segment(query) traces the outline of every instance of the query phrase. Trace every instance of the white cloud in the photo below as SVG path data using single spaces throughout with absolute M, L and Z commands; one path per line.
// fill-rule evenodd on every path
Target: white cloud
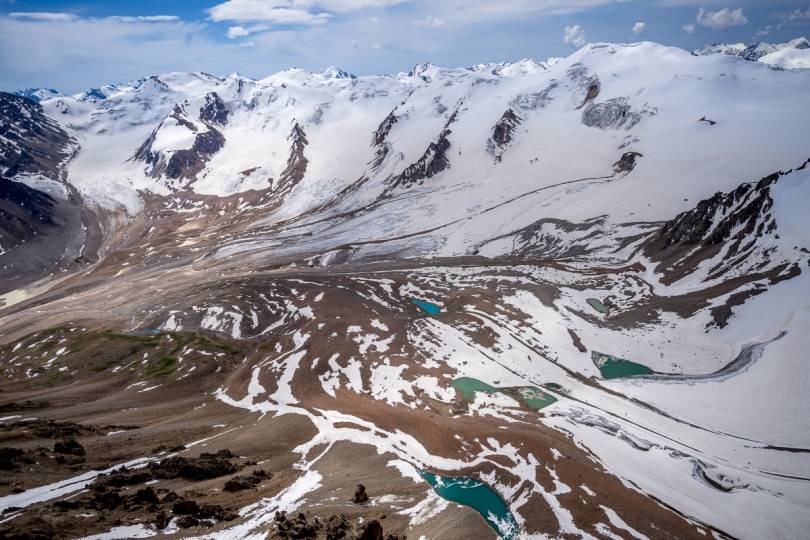
M 490 0 L 460 0 L 446 3 L 453 5 L 454 17 L 461 19 L 486 20 L 496 19 L 513 18 L 531 15 L 545 14 L 554 15 L 575 13 L 605 5 L 624 2 L 628 0 L 500 0 L 496 1 Z M 443 3 L 434 1 L 434 7 Z
M 22 19 L 43 22 L 68 22 L 80 20 L 80 17 L 72 13 L 50 12 L 12 12 L 7 16 L 17 19 Z M 91 20 L 98 20 L 129 23 L 138 22 L 172 22 L 179 21 L 179 17 L 172 15 L 151 15 L 147 16 L 110 16 Z
M 646 23 L 644 22 L 636 22 L 632 28 L 632 32 L 637 35 L 639 35 L 643 33 L 646 29 Z
M 308 9 L 294 6 L 299 3 L 294 0 L 230 0 L 214 6 L 207 10 L 211 19 L 216 22 L 229 21 L 242 23 L 247 22 L 265 22 L 284 25 L 304 25 L 321 24 L 327 21 L 330 15 L 324 12 L 311 13 Z
M 330 12 L 348 12 L 362 9 L 387 7 L 411 0 L 227 0 L 208 9 L 209 18 L 216 22 L 226 21 L 243 23 L 250 22 L 262 22 L 279 25 L 312 25 L 324 23 L 332 16 Z
M 39 21 L 72 21 L 78 18 L 75 14 L 68 13 L 46 12 L 13 12 L 8 14 L 9 17 L 20 19 L 25 19 Z
M 151 16 L 114 16 L 106 17 L 106 19 L 115 21 L 126 22 L 169 22 L 178 21 L 179 17 L 171 15 L 155 15 Z
M 575 25 L 571 26 L 566 26 L 564 30 L 564 42 L 577 48 L 584 46 L 587 42 L 587 40 L 584 29 L 579 25 Z
M 682 25 L 682 29 L 688 34 L 694 34 L 696 30 L 696 25 L 691 23 L 690 23 Z
M 242 26 L 233 26 L 228 28 L 227 35 L 228 38 L 233 39 L 246 36 L 250 34 L 248 30 Z
M 708 11 L 701 7 L 698 11 L 696 18 L 697 23 L 703 26 L 717 30 L 722 30 L 730 27 L 748 24 L 748 19 L 744 14 L 742 8 L 733 9 L 725 8 L 714 12 Z
M 424 18 L 414 21 L 417 26 L 425 28 L 439 28 L 445 25 L 445 21 L 444 20 L 434 17 L 431 13 Z
M 786 16 L 781 19 L 780 24 L 784 24 L 796 21 L 802 21 L 806 20 L 810 21 L 810 5 L 809 3 L 807 9 L 805 10 L 798 8 Z
M 801 23 L 805 21 L 810 21 L 810 3 L 806 10 L 799 8 L 794 9 L 792 12 L 779 14 L 775 14 L 771 15 L 779 21 L 775 25 L 769 24 L 755 33 L 759 36 L 765 36 L 776 30 L 780 30 L 787 25 L 794 23 Z

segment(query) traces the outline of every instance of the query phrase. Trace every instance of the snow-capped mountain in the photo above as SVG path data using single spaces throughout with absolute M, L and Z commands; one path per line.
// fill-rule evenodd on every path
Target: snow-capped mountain
M 737 43 L 728 44 L 724 43 L 717 43 L 704 46 L 694 51 L 696 55 L 722 54 L 739 57 L 749 61 L 758 61 L 773 67 L 783 69 L 797 69 L 810 68 L 810 42 L 803 36 L 786 42 L 773 44 L 765 42 L 756 42 L 751 44 Z
M 28 88 L 28 89 L 17 91 L 15 94 L 32 100 L 36 102 L 63 95 L 58 91 L 54 89 L 38 88 Z
M 479 538 L 605 537 L 800 537 L 807 529 L 810 383 L 803 365 L 810 324 L 809 148 L 805 136 L 810 118 L 810 71 L 771 68 L 808 49 L 804 40 L 781 45 L 713 46 L 694 53 L 653 43 L 588 45 L 566 58 L 444 68 L 426 62 L 396 75 L 356 76 L 334 67 L 315 73 L 293 68 L 262 78 L 173 72 L 36 102 L 5 94 L 0 96 L 0 285 L 0 358 L 16 404 L 54 392 L 57 418 L 106 427 L 75 435 L 94 447 L 85 464 L 109 475 L 71 479 L 55 460 L 41 483 L 51 488 L 0 497 L 0 505 L 23 523 L 30 506 L 48 521 L 61 509 L 98 509 L 104 500 L 121 497 L 105 522 L 63 520 L 66 534 L 148 535 L 172 527 L 215 527 L 194 532 L 229 539 L 283 530 L 287 511 L 302 511 L 296 526 L 330 527 L 347 511 L 364 527 L 384 510 L 386 529 L 415 538 Z M 436 474 L 488 492 L 496 506 L 464 510 L 448 502 L 447 483 Z M 363 484 L 373 498 L 368 504 L 347 507 L 346 482 Z M 204 464 L 180 461 L 191 448 L 208 444 L 229 453 L 201 455 Z M 89 482 L 95 487 L 56 507 L 48 498 Z M 167 518 L 180 492 L 194 519 Z M 174 492 L 138 492 L 154 506 L 138 505 L 123 485 Z M 249 464 L 274 468 L 271 474 L 233 476 Z M 114 519 L 139 530 L 109 532 L 104 524 Z M 110 461 L 130 463 L 124 472 L 104 468 Z

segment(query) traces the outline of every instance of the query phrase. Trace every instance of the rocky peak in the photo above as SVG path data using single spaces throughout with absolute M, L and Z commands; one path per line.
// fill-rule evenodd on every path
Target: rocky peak
M 54 89 L 40 88 L 30 88 L 14 92 L 15 94 L 32 100 L 38 102 L 52 98 L 63 96 L 60 92 Z
M 321 73 L 324 78 L 329 79 L 356 79 L 356 76 L 334 66 L 329 66 Z
M 294 186 L 298 184 L 304 177 L 306 173 L 308 165 L 308 160 L 304 153 L 306 147 L 309 143 L 305 131 L 298 121 L 294 121 L 291 131 L 288 137 L 291 145 L 288 160 L 285 169 L 280 176 L 279 181 L 275 187 L 275 191 L 279 193 L 283 196 L 290 192 Z
M 505 111 L 499 120 L 493 127 L 491 136 L 488 141 L 487 146 L 487 151 L 494 156 L 496 162 L 500 162 L 504 151 L 513 139 L 515 131 L 522 122 L 521 118 L 510 108 Z
M 226 125 L 228 121 L 228 116 L 229 112 L 226 106 L 220 97 L 216 92 L 210 92 L 205 97 L 205 103 L 200 110 L 200 118 L 202 121 L 222 126 Z

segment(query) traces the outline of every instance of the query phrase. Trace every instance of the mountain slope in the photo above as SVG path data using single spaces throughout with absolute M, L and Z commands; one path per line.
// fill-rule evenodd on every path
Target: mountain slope
M 0 493 L 0 508 L 14 507 L 2 535 L 25 531 L 36 519 L 69 535 L 150 535 L 180 527 L 207 537 L 289 536 L 292 529 L 322 536 L 372 526 L 415 538 L 643 537 L 798 537 L 808 528 L 809 382 L 802 365 L 810 324 L 810 238 L 804 205 L 810 188 L 806 127 L 810 118 L 810 72 L 773 69 L 724 54 L 699 55 L 653 43 L 588 45 L 567 58 L 444 69 L 427 63 L 398 75 L 356 77 L 333 67 L 316 74 L 292 68 L 260 80 L 173 72 L 78 95 L 8 103 L 50 141 L 77 141 L 78 154 L 38 173 L 48 196 L 20 187 L 2 203 L 56 220 L 73 216 L 81 226 L 64 228 L 70 250 L 28 241 L 0 256 L 1 265 L 19 265 L 35 255 L 85 259 L 54 274 L 47 264 L 6 282 L 0 312 L 3 407 L 12 416 L 30 401 L 38 418 L 77 423 L 74 436 L 88 449 L 83 460 L 47 452 L 26 469 L 28 446 L 52 447 L 44 432 L 8 425 L 10 480 Z M 133 469 L 75 483 L 93 488 L 53 505 L 51 487 L 106 464 L 127 462 Z M 453 505 L 450 486 L 472 486 L 487 493 Z M 7 166 L 16 179 L 33 184 L 30 173 Z M 104 505 L 105 522 L 85 517 Z M 31 493 L 10 493 L 15 481 Z M 134 529 L 108 531 L 114 521 Z

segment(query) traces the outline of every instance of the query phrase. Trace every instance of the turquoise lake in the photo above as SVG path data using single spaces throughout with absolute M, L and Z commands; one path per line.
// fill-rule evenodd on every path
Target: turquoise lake
M 417 306 L 423 311 L 429 315 L 433 316 L 438 315 L 441 311 L 440 306 L 431 302 L 419 299 L 413 299 L 411 302 Z
M 594 298 L 588 298 L 586 301 L 592 308 L 600 313 L 605 314 L 609 313 L 609 309 L 599 300 Z
M 445 499 L 471 508 L 477 511 L 491 528 L 496 531 L 499 537 L 508 540 L 516 538 L 518 530 L 517 522 L 504 501 L 494 490 L 484 483 L 472 478 L 464 477 L 446 477 L 427 472 L 421 471 L 421 475 L 433 488 L 438 495 Z
M 641 364 L 595 351 L 592 351 L 591 356 L 594 363 L 599 369 L 602 377 L 609 380 L 619 378 L 654 374 L 655 372 L 646 366 Z
M 546 393 L 535 387 L 519 387 L 497 388 L 477 379 L 469 377 L 462 377 L 451 382 L 451 387 L 460 391 L 462 400 L 471 402 L 475 400 L 475 394 L 478 392 L 493 393 L 503 393 L 521 401 L 528 407 L 537 410 L 541 409 L 557 401 L 556 397 L 550 394 Z

